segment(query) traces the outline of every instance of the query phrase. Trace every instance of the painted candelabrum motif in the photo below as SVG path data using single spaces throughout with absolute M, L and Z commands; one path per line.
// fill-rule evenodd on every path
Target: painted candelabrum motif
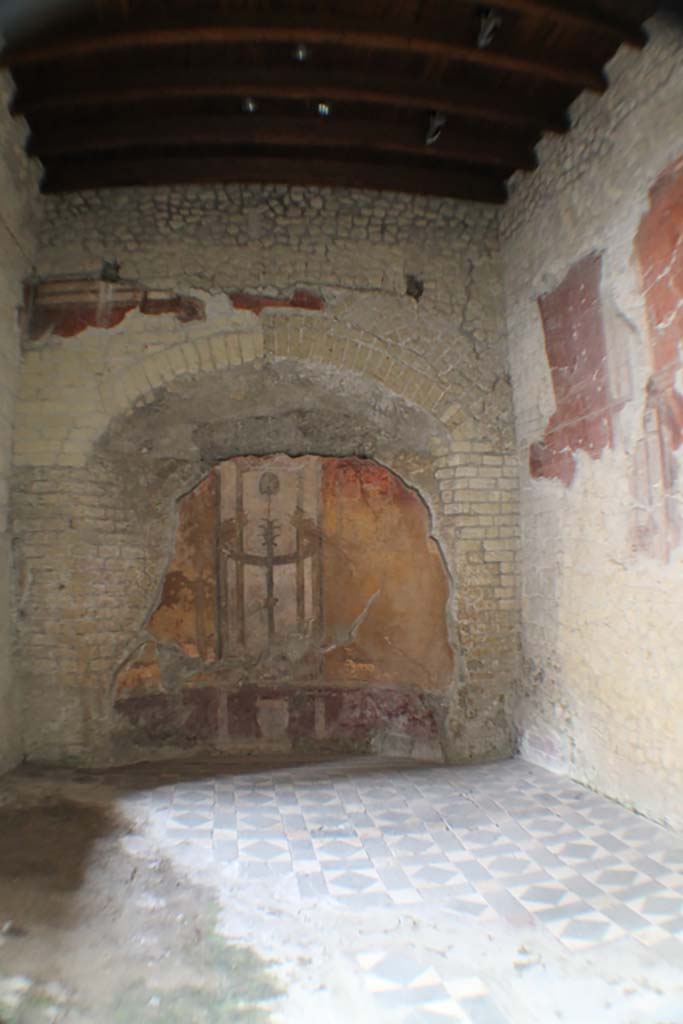
M 322 611 L 321 577 L 320 468 L 316 460 L 299 460 L 297 468 L 286 472 L 255 465 L 247 459 L 236 459 L 219 466 L 217 491 L 219 531 L 218 554 L 218 624 L 217 657 L 239 650 L 254 656 L 264 655 L 285 641 L 289 646 L 295 638 L 317 652 L 321 645 Z

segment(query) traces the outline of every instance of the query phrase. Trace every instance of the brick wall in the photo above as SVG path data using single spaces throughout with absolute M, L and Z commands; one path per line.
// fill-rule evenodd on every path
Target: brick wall
M 521 479 L 521 555 L 524 682 L 516 712 L 522 751 L 534 760 L 559 768 L 652 816 L 682 824 L 683 761 L 680 730 L 683 717 L 683 633 L 679 627 L 683 593 L 683 552 L 676 524 L 681 505 L 680 409 L 680 331 L 666 334 L 683 297 L 676 260 L 677 241 L 683 234 L 682 186 L 675 179 L 683 152 L 683 33 L 680 25 L 663 17 L 649 23 L 653 39 L 642 54 L 623 49 L 609 66 L 610 89 L 604 97 L 581 97 L 572 108 L 573 131 L 565 138 L 550 138 L 540 145 L 540 170 L 532 176 L 518 175 L 502 223 L 507 315 Z M 675 268 L 666 279 L 661 267 Z
M 489 735 L 504 735 L 509 726 L 509 703 L 501 703 L 499 685 L 502 681 L 508 698 L 512 698 L 511 643 L 515 644 L 519 613 L 517 564 L 519 525 L 518 470 L 516 454 L 496 451 L 484 441 L 464 441 L 452 445 L 453 451 L 437 459 L 435 471 L 443 512 L 453 524 L 453 565 L 456 578 L 468 582 L 459 589 L 457 615 L 460 642 L 466 654 L 467 681 L 473 692 L 491 695 L 483 711 L 484 727 Z M 461 743 L 465 741 L 459 719 L 462 709 L 458 708 L 451 720 L 450 727 Z
M 448 758 L 465 760 L 510 752 L 513 742 L 507 706 L 518 672 L 514 450 L 510 385 L 507 373 L 497 210 L 471 204 L 404 196 L 275 187 L 233 186 L 85 193 L 44 200 L 38 262 L 41 277 L 74 275 L 85 297 L 80 317 L 56 318 L 51 332 L 34 331 L 26 341 L 15 445 L 17 579 L 22 608 L 17 669 L 24 698 L 27 752 L 30 758 L 107 760 L 135 755 L 125 737 L 112 736 L 113 679 L 154 606 L 173 544 L 176 501 L 217 462 L 235 455 L 276 453 L 367 456 L 392 469 L 424 498 L 450 575 L 449 634 L 456 665 L 440 714 L 441 744 Z M 103 261 L 120 261 L 124 285 L 106 288 L 93 281 Z M 202 315 L 184 320 L 169 295 L 191 300 Z M 412 281 L 423 282 L 419 300 Z
M 23 125 L 11 121 L 6 109 L 11 92 L 11 83 L 5 75 L 0 80 L 0 771 L 17 761 L 21 753 L 20 729 L 17 708 L 17 696 L 12 680 L 11 652 L 13 632 L 11 625 L 11 537 L 10 482 L 16 398 L 20 363 L 19 333 L 17 313 L 22 301 L 22 282 L 30 272 L 33 255 L 33 200 L 36 190 L 36 171 L 29 166 L 22 152 Z

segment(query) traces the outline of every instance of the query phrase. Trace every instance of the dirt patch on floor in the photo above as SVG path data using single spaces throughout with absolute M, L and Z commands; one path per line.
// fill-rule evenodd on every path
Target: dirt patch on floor
M 135 838 L 134 827 L 108 803 L 45 797 L 37 801 L 14 798 L 0 807 L 0 1024 L 181 1024 L 212 1024 L 227 1021 L 266 1024 L 277 990 L 265 963 L 247 948 L 232 946 L 216 934 L 217 907 L 211 893 L 179 876 L 164 858 L 130 856 L 123 844 Z
M 34 805 L 11 805 L 0 808 L 0 882 L 7 881 L 21 885 L 25 882 L 60 891 L 76 890 L 82 883 L 91 849 L 99 840 L 125 830 L 125 823 L 107 808 L 62 800 Z

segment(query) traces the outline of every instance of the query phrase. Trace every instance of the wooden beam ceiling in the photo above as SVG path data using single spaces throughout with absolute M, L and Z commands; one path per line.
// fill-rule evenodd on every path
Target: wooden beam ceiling
M 225 117 L 217 115 L 205 115 L 200 117 L 186 116 L 96 123 L 82 126 L 74 125 L 69 130 L 48 127 L 33 132 L 28 151 L 42 158 L 78 153 L 109 152 L 129 149 L 189 146 L 258 146 L 360 149 L 388 153 L 395 153 L 441 161 L 463 161 L 485 165 L 532 169 L 537 165 L 532 147 L 502 138 L 489 140 L 459 133 L 450 138 L 448 134 L 428 149 L 425 145 L 425 131 L 418 126 L 384 125 L 369 121 L 338 120 L 322 121 L 314 116 L 294 118 L 284 117 L 247 118 L 243 116 Z
M 585 89 L 601 94 L 607 86 L 603 66 L 622 42 L 639 48 L 646 40 L 641 21 L 655 8 L 654 0 L 505 0 L 491 0 L 500 20 L 492 38 L 481 40 L 482 5 L 476 0 L 396 0 L 389 19 L 382 0 L 335 0 L 334 8 L 301 0 L 240 0 L 238 20 L 233 3 L 222 0 L 97 0 L 84 3 L 64 20 L 15 42 L 0 57 L 0 63 L 14 72 L 18 89 L 11 108 L 30 122 L 29 151 L 44 161 L 46 191 L 184 182 L 273 182 L 385 189 L 503 202 L 510 173 L 536 166 L 535 145 L 544 131 L 567 132 L 569 104 Z
M 104 71 L 82 75 L 70 75 L 66 81 L 56 81 L 54 88 L 21 89 L 13 104 L 14 113 L 29 116 L 50 111 L 68 111 L 101 106 L 125 107 L 157 100 L 209 99 L 250 96 L 260 98 L 312 101 L 318 100 L 425 111 L 438 111 L 529 131 L 565 132 L 569 128 L 566 114 L 548 108 L 532 97 L 509 90 L 505 93 L 472 85 L 459 88 L 425 84 L 410 78 L 326 74 L 322 76 L 313 69 L 282 69 L 263 72 L 249 68 L 236 73 L 215 67 L 183 67 L 169 71 L 162 67 L 154 70 L 144 69 L 133 75 Z
M 282 21 L 278 19 L 247 24 L 217 24 L 148 28 L 55 39 L 47 43 L 10 50 L 0 58 L 0 66 L 16 68 L 67 59 L 79 59 L 113 52 L 140 49 L 154 50 L 171 47 L 230 46 L 278 43 L 336 46 L 345 48 L 443 58 L 450 62 L 458 62 L 531 77 L 540 81 L 554 82 L 574 89 L 604 92 L 606 85 L 603 72 L 592 68 L 519 55 L 449 40 L 448 26 L 434 26 L 427 35 L 414 29 L 390 28 L 384 22 L 371 27 L 370 22 L 346 23 L 340 20 L 327 23 L 292 17 Z

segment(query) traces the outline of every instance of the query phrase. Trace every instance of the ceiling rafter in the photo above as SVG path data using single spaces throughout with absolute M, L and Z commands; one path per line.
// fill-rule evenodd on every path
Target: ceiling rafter
M 89 57 L 104 53 L 143 48 L 151 49 L 178 46 L 225 45 L 280 43 L 342 46 L 367 50 L 440 57 L 485 68 L 528 76 L 541 81 L 554 82 L 575 89 L 603 92 L 607 86 L 603 73 L 590 67 L 566 65 L 556 61 L 520 55 L 449 40 L 447 26 L 433 26 L 429 35 L 412 29 L 387 28 L 386 23 L 372 26 L 367 21 L 360 24 L 342 22 L 318 23 L 296 17 L 283 20 L 272 19 L 262 24 L 213 24 L 149 27 L 120 31 L 59 38 L 8 50 L 0 56 L 0 65 L 11 68 L 59 60 Z
M 375 76 L 362 78 L 322 73 L 314 68 L 259 72 L 249 68 L 233 74 L 220 68 L 183 68 L 170 71 L 162 69 L 139 72 L 133 78 L 129 75 L 70 76 L 66 90 L 61 92 L 58 84 L 48 90 L 25 87 L 21 88 L 13 104 L 14 111 L 29 116 L 43 112 L 112 105 L 135 104 L 158 100 L 221 98 L 248 96 L 289 100 L 321 100 L 426 111 L 434 110 L 528 131 L 567 132 L 569 122 L 564 114 L 542 108 L 538 101 L 523 95 L 504 95 L 479 87 L 458 88 L 434 85 L 426 86 L 414 80 Z
M 102 122 L 87 125 L 58 123 L 33 133 L 28 151 L 44 159 L 73 153 L 112 152 L 138 147 L 219 146 L 269 146 L 343 148 L 410 155 L 436 162 L 450 160 L 509 168 L 533 169 L 537 162 L 531 146 L 499 137 L 484 139 L 463 132 L 453 126 L 432 146 L 425 145 L 425 128 L 393 123 L 382 125 L 370 120 L 335 120 L 327 122 L 315 117 L 273 117 L 252 119 L 240 116 L 205 115 Z
M 379 165 L 358 160 L 350 161 L 331 160 L 308 156 L 298 159 L 287 158 L 234 156 L 208 157 L 204 156 L 176 157 L 165 155 L 158 158 L 136 158 L 93 162 L 75 159 L 47 162 L 43 191 L 49 192 L 115 187 L 191 183 L 266 183 L 385 190 L 462 198 L 498 204 L 505 202 L 506 186 L 500 179 L 483 173 L 478 168 L 437 170 L 420 166 L 396 165 Z

